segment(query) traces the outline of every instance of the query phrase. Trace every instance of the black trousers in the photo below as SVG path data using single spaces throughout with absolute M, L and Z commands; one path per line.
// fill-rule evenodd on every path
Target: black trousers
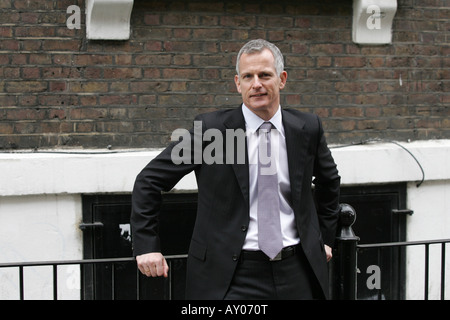
M 255 259 L 241 257 L 237 267 L 231 284 L 224 299 L 229 300 L 301 300 L 324 299 L 324 297 L 317 279 L 312 270 L 300 245 L 296 247 L 295 254 L 279 261 L 274 261 Z

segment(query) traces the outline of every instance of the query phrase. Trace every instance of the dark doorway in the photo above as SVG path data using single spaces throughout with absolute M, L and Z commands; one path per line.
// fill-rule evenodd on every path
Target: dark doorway
M 340 202 L 349 204 L 355 209 L 357 216 L 353 229 L 355 233 L 360 239 L 360 244 L 365 244 L 406 241 L 406 218 L 404 212 L 406 205 L 406 184 L 394 184 L 393 185 L 371 186 L 359 186 L 342 188 Z M 384 299 L 391 300 L 404 298 L 405 286 L 404 272 L 405 268 L 405 248 L 400 248 L 379 250 L 375 249 L 359 250 L 357 261 L 358 270 L 357 279 L 357 299 Z M 367 279 L 380 270 L 380 290 L 367 285 Z
M 186 261 L 180 260 L 172 263 L 171 267 L 172 277 L 171 282 L 165 278 L 156 279 L 143 277 L 137 270 L 136 264 L 127 262 L 114 264 L 114 271 L 109 263 L 85 268 L 83 272 L 83 298 L 100 300 L 109 299 L 148 299 L 167 299 L 169 295 L 173 299 L 184 299 Z M 130 229 L 131 195 L 85 195 L 83 199 L 83 223 L 79 226 L 83 229 L 84 252 L 84 259 L 94 259 L 128 257 L 132 257 L 132 250 Z M 160 233 L 163 255 L 169 255 L 186 254 L 189 246 L 196 215 L 197 193 L 172 193 L 163 195 L 163 204 L 161 209 L 160 228 Z M 137 282 L 140 281 L 139 292 Z

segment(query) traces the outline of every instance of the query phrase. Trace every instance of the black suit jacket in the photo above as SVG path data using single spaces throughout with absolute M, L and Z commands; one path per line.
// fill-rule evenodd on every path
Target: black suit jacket
M 233 276 L 244 241 L 249 223 L 249 176 L 248 161 L 242 164 L 234 160 L 232 164 L 215 164 L 184 164 L 176 165 L 172 162 L 171 153 L 177 142 L 174 142 L 144 168 L 137 177 L 132 196 L 132 211 L 131 220 L 134 254 L 138 255 L 150 252 L 160 252 L 160 243 L 158 232 L 158 217 L 161 204 L 161 191 L 170 191 L 184 175 L 195 169 L 198 188 L 198 202 L 197 215 L 189 250 L 187 270 L 186 299 L 222 299 L 226 293 Z M 283 109 L 282 119 L 285 131 L 291 189 L 292 203 L 302 247 L 326 297 L 328 297 L 328 272 L 324 244 L 333 246 L 338 217 L 340 180 L 336 166 L 326 142 L 320 119 L 316 115 Z M 203 132 L 214 127 L 224 133 L 226 129 L 245 129 L 245 122 L 241 108 L 203 114 L 196 117 L 196 121 L 202 121 Z

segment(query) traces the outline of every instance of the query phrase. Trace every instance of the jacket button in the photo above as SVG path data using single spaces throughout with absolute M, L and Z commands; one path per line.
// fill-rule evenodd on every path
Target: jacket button
M 233 255 L 232 259 L 234 260 L 232 261 L 238 261 L 238 256 L 237 255 Z
M 245 232 L 246 232 L 248 228 L 246 227 L 248 226 L 243 225 L 241 228 L 242 231 Z

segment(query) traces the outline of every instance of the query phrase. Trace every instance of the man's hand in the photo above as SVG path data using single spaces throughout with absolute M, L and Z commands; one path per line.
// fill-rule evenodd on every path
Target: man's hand
M 148 277 L 158 277 L 163 276 L 167 278 L 168 276 L 168 272 L 169 268 L 167 263 L 165 259 L 162 254 L 158 252 L 153 252 L 155 253 L 150 253 L 137 256 L 136 257 L 137 264 L 138 268 L 142 273 Z
M 324 245 L 325 250 L 327 259 L 327 263 L 328 262 L 331 260 L 332 256 L 332 248 L 326 245 Z

